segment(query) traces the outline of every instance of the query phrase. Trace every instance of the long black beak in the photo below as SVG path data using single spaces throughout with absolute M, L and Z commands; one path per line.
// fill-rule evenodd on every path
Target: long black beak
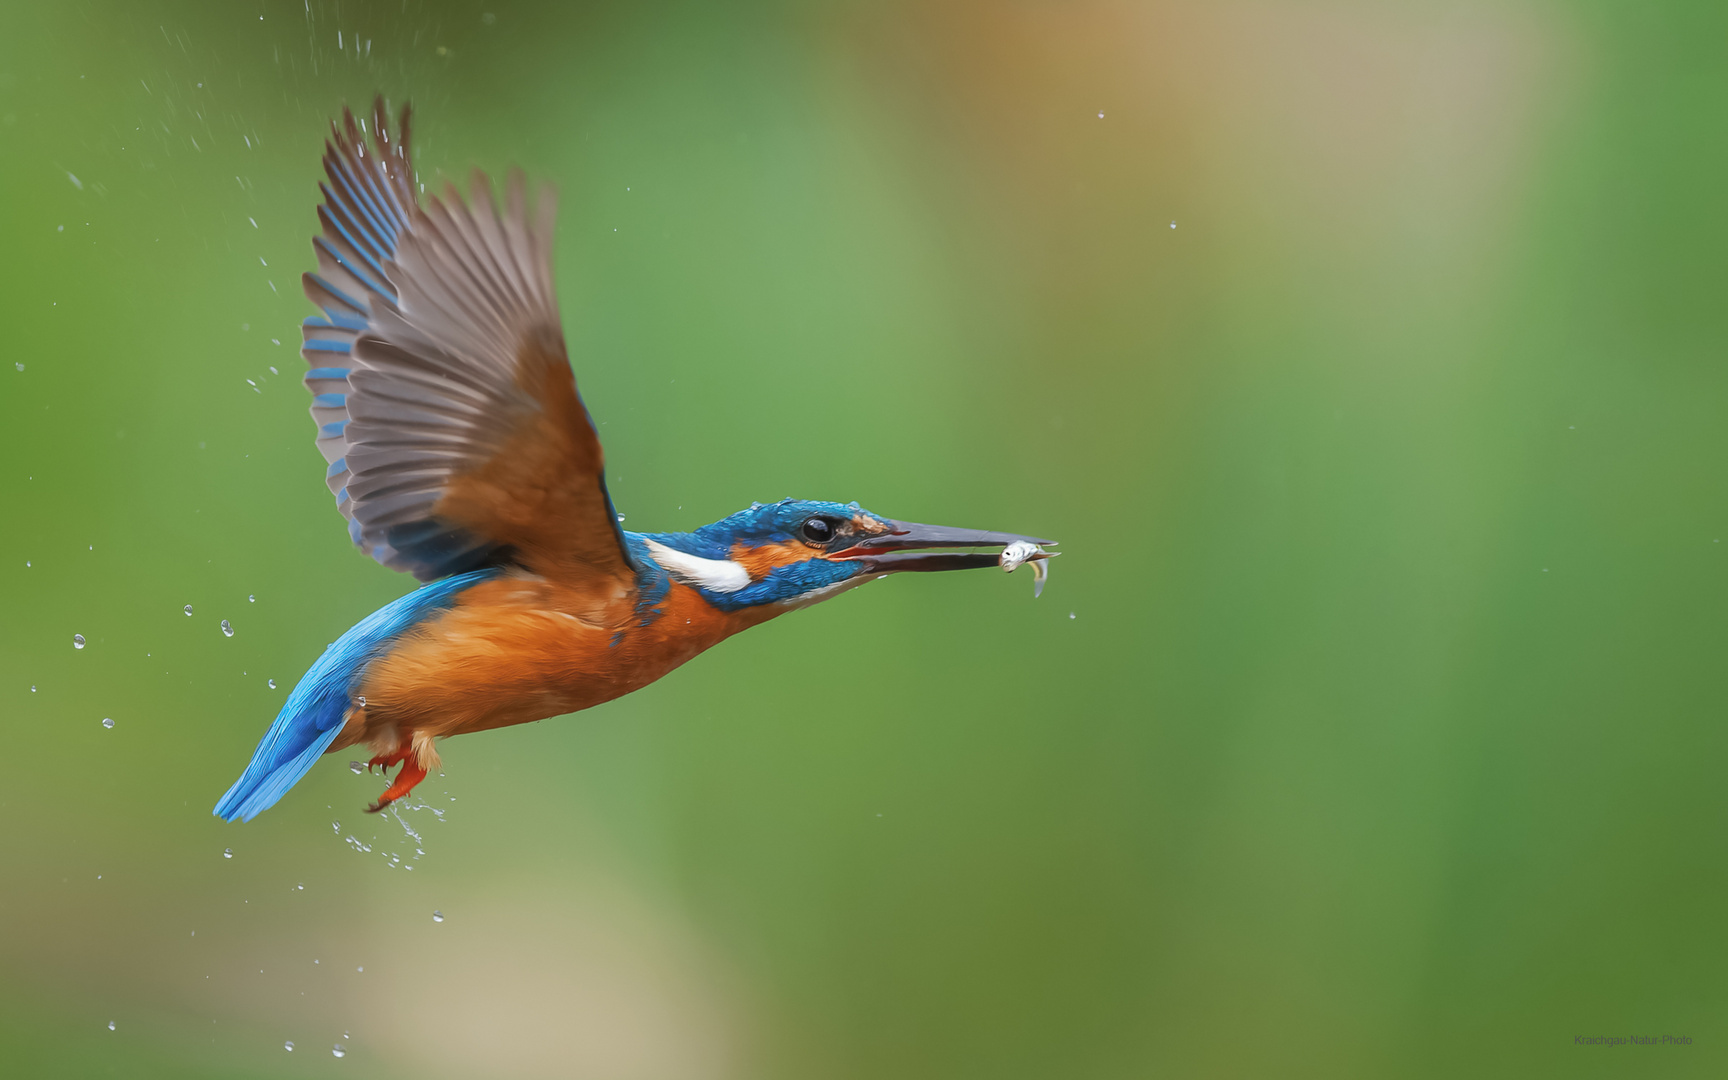
M 829 558 L 864 561 L 869 570 L 884 572 L 924 572 L 982 568 L 1002 565 L 1003 550 L 1010 545 L 1019 543 L 1041 548 L 1054 545 L 1055 541 L 999 532 L 972 530 L 896 521 L 889 521 L 892 532 L 864 539 Z M 1038 550 L 1020 561 L 1032 562 L 1046 559 L 1057 553 Z M 970 552 L 934 552 L 924 549 L 949 549 L 954 548 L 983 548 L 992 550 Z

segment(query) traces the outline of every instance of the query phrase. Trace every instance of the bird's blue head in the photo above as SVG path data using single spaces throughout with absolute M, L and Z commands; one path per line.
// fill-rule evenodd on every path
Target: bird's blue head
M 647 556 L 674 580 L 698 589 L 709 604 L 728 612 L 771 605 L 786 609 L 807 606 L 862 583 L 893 572 L 951 570 L 1003 565 L 1002 551 L 1017 543 L 1037 549 L 1015 561 L 1038 561 L 1053 555 L 1041 549 L 1055 542 L 1010 534 L 915 524 L 888 519 L 850 503 L 786 499 L 772 504 L 758 504 L 689 533 L 627 534 L 637 554 Z

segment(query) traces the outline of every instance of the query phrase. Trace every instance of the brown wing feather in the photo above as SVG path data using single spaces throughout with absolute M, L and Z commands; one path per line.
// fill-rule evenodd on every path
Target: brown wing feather
M 540 195 L 531 227 L 523 175 L 514 171 L 507 182 L 505 214 L 499 216 L 488 180 L 476 171 L 467 203 L 453 187 L 422 210 L 411 195 L 405 143 L 378 145 L 370 158 L 354 147 L 352 129 L 332 149 L 340 181 L 330 195 L 328 278 L 351 262 L 358 272 L 336 282 L 344 317 L 363 310 L 366 327 L 353 333 L 342 408 L 347 420 L 331 459 L 347 474 L 339 497 L 358 544 L 383 561 L 428 580 L 480 562 L 508 560 L 569 583 L 594 582 L 597 600 L 620 597 L 634 585 L 634 572 L 605 489 L 600 441 L 577 393 L 560 328 L 550 262 L 555 202 L 548 188 Z M 382 201 L 394 232 L 381 261 L 385 289 L 355 289 L 368 273 L 361 246 L 384 247 L 369 235 L 354 245 L 330 221 L 376 221 Z M 311 279 L 307 293 L 330 309 L 330 284 Z
M 603 467 L 603 450 L 577 394 L 561 336 L 546 333 L 525 341 L 518 352 L 516 376 L 518 389 L 542 407 L 524 417 L 499 452 L 473 470 L 454 476 L 435 510 L 440 516 L 486 533 L 513 548 L 524 565 L 561 582 L 592 572 L 619 577 L 633 574 L 623 560 L 612 529 L 574 528 L 572 524 L 616 520 L 603 486 L 569 482 L 572 476 L 599 476 Z

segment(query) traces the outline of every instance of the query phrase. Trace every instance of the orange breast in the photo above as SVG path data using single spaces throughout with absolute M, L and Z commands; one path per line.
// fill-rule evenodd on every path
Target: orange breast
M 444 736 L 527 722 L 591 707 L 645 686 L 728 636 L 773 616 L 773 611 L 720 612 L 705 603 L 694 589 L 674 582 L 659 608 L 663 614 L 643 627 L 626 605 L 595 619 L 591 591 L 568 590 L 537 576 L 518 573 L 484 583 L 463 593 L 454 607 L 408 634 L 391 653 L 371 663 L 360 691 L 366 701 L 362 732 L 345 733 L 342 743 L 350 745 L 393 726 L 402 736 L 413 730 Z

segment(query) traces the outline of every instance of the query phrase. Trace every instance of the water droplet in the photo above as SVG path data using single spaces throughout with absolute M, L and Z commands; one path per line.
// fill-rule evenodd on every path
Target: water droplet
M 363 966 L 357 966 L 357 973 L 363 973 L 364 969 Z
M 223 619 L 220 624 L 222 632 L 225 637 L 233 637 L 234 631 L 229 620 Z
M 20 362 L 16 362 L 15 365 L 17 371 L 22 372 L 25 370 L 25 365 Z
M 226 859 L 231 859 L 233 856 L 232 849 L 224 849 L 223 856 Z
M 82 650 L 86 644 L 86 640 L 82 634 L 75 634 L 73 640 L 75 649 Z
M 1176 229 L 1177 225 L 1175 221 L 1171 221 L 1170 226 L 1171 229 Z
M 1099 119 L 1103 119 L 1105 116 L 1104 112 L 1100 111 L 1097 115 Z
M 284 1049 L 289 1052 L 294 1051 L 294 1043 L 290 1040 L 284 1042 Z
M 1076 618 L 1076 613 L 1070 611 L 1069 618 L 1072 620 Z
M 186 616 L 190 617 L 193 613 L 193 609 L 192 605 L 188 604 L 184 608 L 184 612 Z
M 339 833 L 340 831 L 340 822 L 332 822 L 333 831 Z
M 626 516 L 622 513 L 617 513 L 617 518 L 618 522 L 622 523 L 626 520 Z
M 248 600 L 250 602 L 255 603 L 255 595 L 249 593 Z
M 109 1031 L 116 1031 L 116 1024 L 113 1020 L 109 1021 L 107 1026 Z
M 101 722 L 103 727 L 106 729 L 112 729 L 115 723 L 112 718 L 104 718 Z
M 365 770 L 363 764 L 357 760 L 351 760 L 350 764 L 350 768 L 353 773 L 358 774 L 362 773 Z
M 432 916 L 434 923 L 441 923 L 444 921 L 444 917 L 442 916 L 441 911 L 435 910 Z
M 335 1044 L 332 1051 L 333 1056 L 337 1058 L 343 1058 L 346 1052 L 345 1048 L 340 1044 Z
M 363 695 L 358 695 L 357 700 L 358 706 L 365 707 L 367 703 L 367 698 Z

